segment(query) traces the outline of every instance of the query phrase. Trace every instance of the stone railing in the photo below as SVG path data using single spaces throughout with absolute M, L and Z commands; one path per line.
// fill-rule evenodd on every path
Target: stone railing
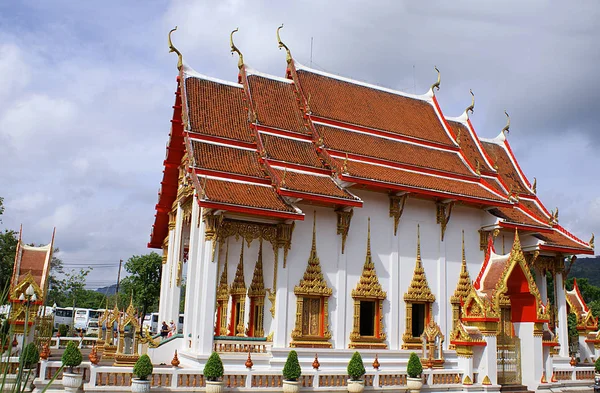
M 243 339 L 233 339 L 230 338 L 226 339 L 214 339 L 213 350 L 220 353 L 243 353 L 247 354 L 248 352 L 257 353 L 269 353 L 273 342 L 268 342 L 264 340 L 248 340 L 247 338 Z
M 587 383 L 594 381 L 594 375 L 595 371 L 593 366 L 582 366 L 584 367 L 576 366 L 578 367 L 564 368 L 554 368 L 553 373 L 553 380 L 558 382 L 571 381 L 581 381 Z

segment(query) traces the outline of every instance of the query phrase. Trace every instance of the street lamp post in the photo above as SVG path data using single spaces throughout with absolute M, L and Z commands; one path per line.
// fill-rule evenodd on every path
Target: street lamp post
M 20 295 L 19 299 L 26 307 L 25 322 L 24 329 L 24 333 L 22 347 L 23 352 L 27 343 L 28 330 L 29 318 L 29 310 L 31 305 L 37 301 L 37 297 L 34 290 L 33 286 L 29 285 L 25 291 L 25 292 Z

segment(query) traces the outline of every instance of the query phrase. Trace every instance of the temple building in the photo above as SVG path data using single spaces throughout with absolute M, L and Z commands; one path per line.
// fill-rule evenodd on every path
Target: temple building
M 229 353 L 224 368 L 241 367 L 250 350 L 256 367 L 279 372 L 291 347 L 297 350 L 302 364 L 308 368 L 318 352 L 322 370 L 344 370 L 353 351 L 360 351 L 366 364 L 375 361 L 388 369 L 405 370 L 410 352 L 418 352 L 426 368 L 456 370 L 461 384 L 480 386 L 522 384 L 533 390 L 552 381 L 555 370 L 570 368 L 566 313 L 576 308 L 587 340 L 599 329 L 579 294 L 565 291 L 564 278 L 576 255 L 593 255 L 594 243 L 580 240 L 559 224 L 558 209 L 549 211 L 536 194 L 536 181 L 531 182 L 520 167 L 508 141 L 510 119 L 495 139 L 480 138 L 469 118 L 475 101 L 459 117 L 447 117 L 435 97 L 441 78 L 423 95 L 409 94 L 312 69 L 298 63 L 278 35 L 277 40 L 287 55 L 278 77 L 251 69 L 231 38 L 231 50 L 238 55 L 239 74 L 226 81 L 199 74 L 187 65 L 169 39 L 171 50 L 179 56 L 177 84 L 163 174 L 149 247 L 164 251 L 159 316 L 160 321 L 178 320 L 180 298 L 186 299 L 183 335 L 175 341 L 182 364 L 202 365 L 213 350 Z M 554 284 L 554 299 L 548 299 L 548 283 Z M 588 360 L 592 361 L 594 344 L 588 343 Z

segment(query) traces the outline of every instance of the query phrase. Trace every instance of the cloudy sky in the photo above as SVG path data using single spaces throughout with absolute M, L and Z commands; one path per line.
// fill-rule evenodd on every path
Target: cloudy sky
M 454 1 L 325 1 L 137 1 L 0 1 L 0 196 L 5 197 L 6 210 L 1 227 L 16 228 L 23 223 L 25 242 L 48 243 L 53 226 L 57 227 L 56 244 L 67 267 L 96 266 L 89 287 L 103 286 L 114 283 L 119 259 L 145 253 L 153 218 L 174 97 L 177 57 L 167 49 L 167 33 L 171 27 L 180 26 L 172 39 L 190 65 L 199 72 L 222 79 L 237 80 L 237 60 L 229 54 L 229 32 L 239 26 L 236 42 L 250 67 L 280 76 L 285 71 L 285 54 L 277 49 L 275 30 L 283 22 L 282 38 L 298 61 L 318 69 L 408 92 L 424 93 L 435 80 L 434 64 L 442 71 L 441 90 L 436 93 L 446 116 L 458 116 L 470 102 L 469 88 L 476 93 L 475 113 L 471 118 L 481 137 L 495 137 L 505 124 L 504 108 L 511 114 L 510 143 L 529 179 L 538 178 L 538 193 L 549 209 L 560 206 L 560 223 L 587 241 L 592 231 L 600 235 L 600 187 L 597 170 L 600 166 L 600 80 L 597 67 L 600 63 L 597 22 L 600 18 L 600 3 L 596 0 L 575 2 L 511 1 L 502 3 Z

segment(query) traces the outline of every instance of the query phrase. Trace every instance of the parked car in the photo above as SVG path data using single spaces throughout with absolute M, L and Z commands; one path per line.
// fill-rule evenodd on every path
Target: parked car
M 97 335 L 99 331 L 99 324 L 97 319 L 90 319 L 88 322 L 86 330 L 87 335 L 92 334 Z

